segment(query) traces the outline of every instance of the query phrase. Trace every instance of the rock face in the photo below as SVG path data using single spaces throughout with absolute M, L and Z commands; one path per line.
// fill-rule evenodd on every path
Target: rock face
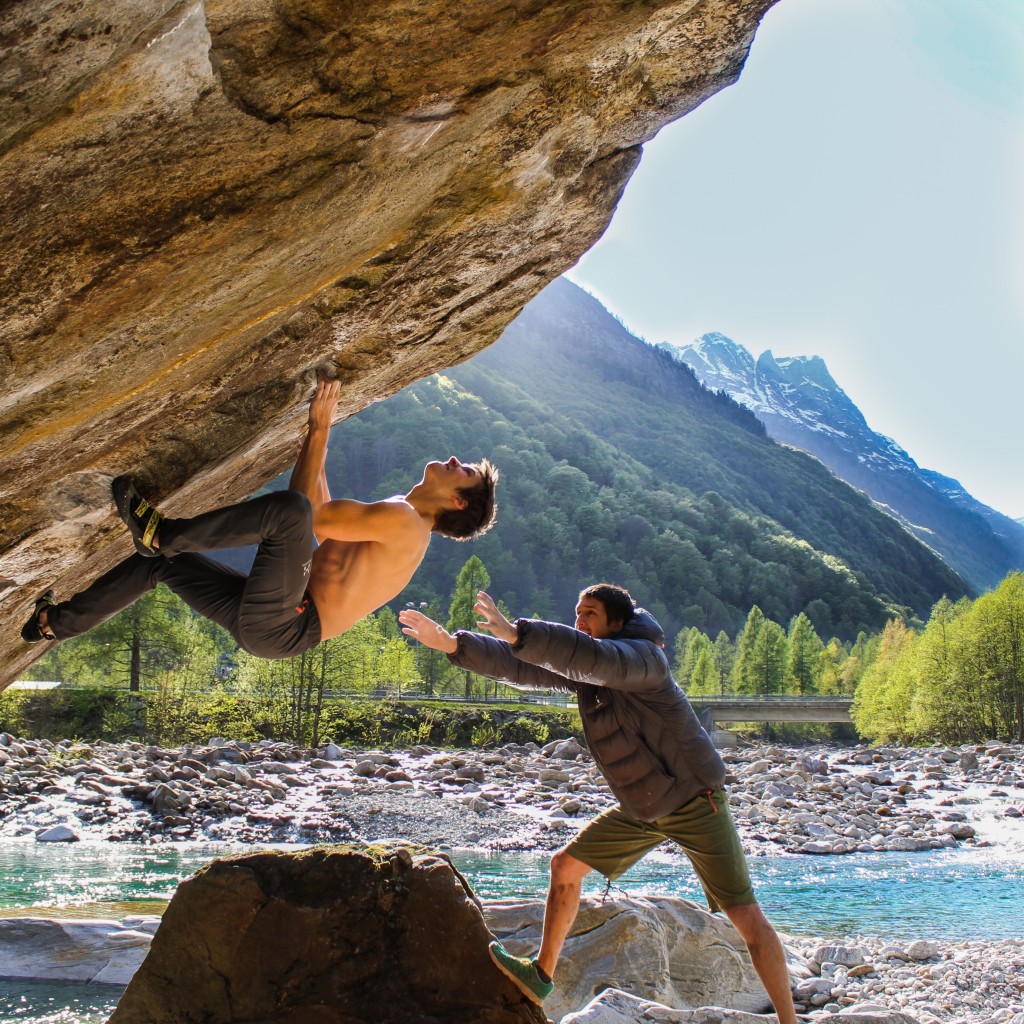
M 343 417 L 489 344 L 532 295 L 575 261 L 601 233 L 647 139 L 737 77 L 760 18 L 774 0 L 664 0 L 611 6 L 596 2 L 346 3 L 331 0 L 87 1 L 31 0 L 0 12 L 0 195 L 0 302 L 5 310 L 0 345 L 0 610 L 13 627 L 38 593 L 55 584 L 59 595 L 81 587 L 131 550 L 109 503 L 109 480 L 120 471 L 142 471 L 149 492 L 176 515 L 244 496 L 285 468 L 293 455 L 315 367 L 329 366 L 344 380 Z M 40 651 L 24 648 L 12 627 L 0 642 L 0 683 L 8 682 Z
M 771 1012 L 771 1004 L 751 964 L 742 940 L 725 917 L 713 915 L 686 900 L 668 897 L 649 899 L 617 897 L 605 900 L 585 896 L 559 963 L 556 988 L 543 1009 L 555 1020 L 580 1008 L 605 989 L 625 989 L 640 998 L 683 1009 L 711 1005 L 758 1013 Z M 513 900 L 487 903 L 485 914 L 491 930 L 515 955 L 534 955 L 539 947 L 544 906 L 537 901 Z
M 121 1000 L 109 1024 L 198 1024 L 260 1021 L 264 1024 L 458 1024 L 542 1024 L 545 1018 L 492 964 L 487 953 L 488 934 L 479 907 L 465 883 L 445 858 L 400 847 L 359 850 L 330 846 L 299 854 L 265 853 L 215 862 L 179 887 L 165 914 L 149 953 Z

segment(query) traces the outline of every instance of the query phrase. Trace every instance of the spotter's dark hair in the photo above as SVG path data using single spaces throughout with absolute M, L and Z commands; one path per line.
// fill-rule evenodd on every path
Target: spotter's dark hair
M 578 599 L 589 598 L 599 601 L 604 606 L 609 622 L 620 622 L 624 625 L 632 619 L 635 609 L 635 604 L 627 589 L 617 585 L 608 583 L 600 583 L 588 587 L 580 592 Z

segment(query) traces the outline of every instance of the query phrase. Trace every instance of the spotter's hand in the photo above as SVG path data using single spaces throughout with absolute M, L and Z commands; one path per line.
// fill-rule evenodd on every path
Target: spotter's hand
M 486 592 L 480 591 L 477 595 L 477 599 L 474 605 L 474 612 L 480 617 L 477 623 L 477 627 L 490 633 L 498 639 L 513 644 L 519 640 L 518 628 L 512 623 L 499 611 L 495 602 Z
M 439 624 L 419 611 L 412 609 L 404 609 L 399 613 L 398 618 L 403 627 L 402 632 L 429 648 L 442 651 L 448 654 L 454 654 L 458 649 L 458 642 L 456 638 Z

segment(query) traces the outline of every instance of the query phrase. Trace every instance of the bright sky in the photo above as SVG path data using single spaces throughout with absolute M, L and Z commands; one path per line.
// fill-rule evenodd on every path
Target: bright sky
M 650 142 L 607 233 L 567 276 L 595 295 L 647 341 L 684 344 L 709 331 L 721 331 L 757 354 L 769 347 L 776 356 L 819 354 L 875 430 L 892 437 L 922 466 L 957 478 L 976 498 L 1015 518 L 1024 515 L 1024 0 L 781 0 L 763 20 L 741 79 Z

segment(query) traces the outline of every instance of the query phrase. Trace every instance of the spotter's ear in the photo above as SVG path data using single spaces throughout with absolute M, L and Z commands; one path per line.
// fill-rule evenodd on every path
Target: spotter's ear
M 463 510 L 467 508 L 469 504 L 467 500 L 459 494 L 456 493 L 451 496 L 451 500 L 454 507 L 459 510 Z

